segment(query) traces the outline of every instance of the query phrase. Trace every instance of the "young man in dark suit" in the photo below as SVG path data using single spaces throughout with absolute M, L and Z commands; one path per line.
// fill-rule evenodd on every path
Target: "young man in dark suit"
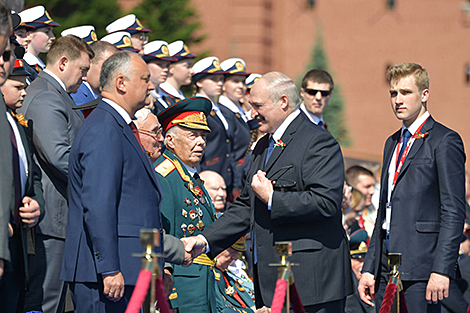
M 274 244 L 279 241 L 292 241 L 292 253 L 291 261 L 300 265 L 292 268 L 299 296 L 307 312 L 344 312 L 345 298 L 352 293 L 351 265 L 346 234 L 341 224 L 342 213 L 340 209 L 344 178 L 343 158 L 338 143 L 328 132 L 310 122 L 299 110 L 300 99 L 294 82 L 283 73 L 272 72 L 265 75 L 254 84 L 250 94 L 250 102 L 252 106 L 252 117 L 258 121 L 260 131 L 266 133 L 253 150 L 248 178 L 242 193 L 223 215 L 201 234 L 207 239 L 208 256 L 212 258 L 238 240 L 247 230 L 251 230 L 253 241 L 254 273 L 256 308 L 271 307 L 277 276 L 277 268 L 268 265 L 279 261 Z M 206 248 L 202 236 L 189 240 L 187 251 L 193 243 L 198 248 Z
M 377 307 L 380 307 L 388 279 L 389 268 L 387 261 L 387 253 L 402 253 L 402 264 L 399 270 L 407 275 L 402 276 L 404 291 L 409 312 L 440 312 L 440 301 L 448 296 L 449 280 L 456 277 L 456 266 L 465 215 L 465 154 L 462 140 L 456 132 L 435 121 L 427 110 L 427 102 L 429 98 L 429 75 L 420 65 L 412 63 L 391 66 L 387 72 L 387 79 L 390 85 L 390 99 L 393 112 L 402 123 L 402 128 L 388 138 L 385 144 L 379 207 L 375 227 L 363 268 L 363 272 L 358 289 L 363 300 L 370 305 L 375 298 Z

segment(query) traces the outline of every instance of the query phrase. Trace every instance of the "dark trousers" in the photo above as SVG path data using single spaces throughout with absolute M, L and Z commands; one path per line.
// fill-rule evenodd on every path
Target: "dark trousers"
M 426 289 L 428 281 L 402 281 L 405 294 L 405 298 L 408 310 L 408 312 L 419 313 L 441 313 L 441 303 L 433 304 L 428 304 L 426 300 Z M 389 280 L 390 267 L 388 264 L 387 252 L 384 244 L 383 246 L 382 261 L 381 260 L 382 271 L 380 281 L 379 289 L 375 295 L 375 300 L 377 312 L 379 312 L 383 299 L 386 287 Z
M 103 285 L 98 283 L 69 283 L 69 286 L 75 308 L 75 313 L 124 313 L 133 292 L 135 286 L 125 286 L 124 295 L 119 301 L 113 302 L 107 299 L 103 292 Z
M 345 313 L 345 308 L 346 298 L 338 300 L 319 304 L 308 306 L 304 306 L 305 312 L 308 313 Z M 260 308 L 266 306 L 261 296 L 260 287 L 258 281 L 258 275 L 257 264 L 254 264 L 253 268 L 254 274 L 254 280 L 255 302 L 256 308 Z M 292 308 L 290 311 L 293 312 Z

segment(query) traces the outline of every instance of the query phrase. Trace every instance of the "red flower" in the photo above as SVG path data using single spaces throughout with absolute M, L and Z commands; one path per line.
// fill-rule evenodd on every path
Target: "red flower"
M 418 131 L 413 135 L 413 137 L 411 138 L 418 139 L 422 139 L 429 135 L 428 132 L 424 133 L 424 134 Z
M 286 142 L 285 144 L 282 140 L 278 139 L 278 141 L 277 139 L 274 145 L 276 147 L 281 147 L 283 151 L 286 146 Z

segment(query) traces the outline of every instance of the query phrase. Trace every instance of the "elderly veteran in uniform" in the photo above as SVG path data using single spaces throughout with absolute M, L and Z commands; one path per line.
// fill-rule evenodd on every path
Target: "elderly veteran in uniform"
M 183 100 L 159 114 L 159 119 L 165 134 L 165 152 L 154 164 L 156 172 L 163 189 L 164 196 L 161 203 L 162 225 L 166 233 L 179 238 L 196 236 L 215 220 L 215 211 L 209 195 L 202 183 L 195 167 L 200 161 L 205 149 L 206 135 L 210 130 L 207 124 L 206 116 L 211 112 L 211 103 L 207 98 L 195 97 Z M 204 254 L 194 260 L 192 265 L 187 268 L 178 265 L 174 265 L 174 292 L 169 296 L 172 308 L 178 308 L 179 313 L 216 312 L 214 277 L 212 270 L 215 263 Z
M 229 248 L 221 252 L 216 259 L 216 267 L 213 269 L 216 283 L 216 289 L 217 311 L 224 313 L 238 312 L 243 313 L 251 313 L 255 311 L 255 305 L 251 296 L 243 286 L 239 282 L 229 275 L 227 270 L 229 266 L 233 261 L 237 260 L 240 252 L 246 251 L 246 243 L 245 243 L 247 235 L 244 235 L 235 243 Z

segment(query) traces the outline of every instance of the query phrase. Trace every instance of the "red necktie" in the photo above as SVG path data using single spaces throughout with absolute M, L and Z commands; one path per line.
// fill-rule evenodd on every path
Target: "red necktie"
M 129 125 L 131 128 L 140 146 L 144 152 L 145 152 L 145 151 L 142 146 L 139 133 L 138 130 L 133 122 L 131 121 Z

